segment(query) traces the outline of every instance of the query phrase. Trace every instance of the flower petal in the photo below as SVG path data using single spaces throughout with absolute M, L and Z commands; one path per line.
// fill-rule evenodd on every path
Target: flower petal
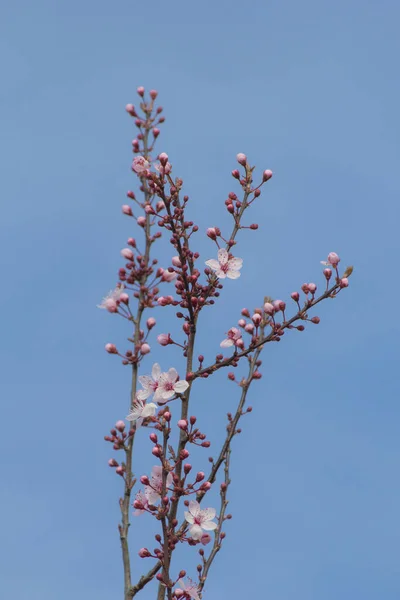
M 216 515 L 216 510 L 213 508 L 208 508 L 201 510 L 200 515 L 201 520 L 208 521 L 210 521 L 214 519 Z
M 202 524 L 201 526 L 205 531 L 209 531 L 214 530 L 217 528 L 217 523 L 216 523 L 212 521 L 207 521 L 203 523 Z
M 222 248 L 218 250 L 218 260 L 220 264 L 221 265 L 225 265 L 228 261 L 229 254 L 228 253 L 226 249 Z
M 153 379 L 149 376 L 148 375 L 138 376 L 139 381 L 144 389 L 148 389 L 152 390 L 153 385 L 154 383 Z
M 160 377 L 161 373 L 161 369 L 159 364 L 157 363 L 155 363 L 152 368 L 152 377 L 154 381 L 158 381 L 158 380 Z
M 242 267 L 243 263 L 243 259 L 239 258 L 233 258 L 228 261 L 228 269 L 231 270 L 240 270 Z
M 181 380 L 174 384 L 174 391 L 177 393 L 181 393 L 185 392 L 188 387 L 189 387 L 189 383 L 185 380 Z
M 189 502 L 189 512 L 195 517 L 197 517 L 199 515 L 200 511 L 200 505 L 197 501 L 193 500 Z
M 142 389 L 144 390 L 139 390 L 136 395 L 137 399 L 143 401 L 141 400 L 145 400 L 151 395 L 152 391 L 147 389 Z
M 190 524 L 194 524 L 194 519 L 193 515 L 190 514 L 190 512 L 186 511 L 185 510 L 184 514 L 186 521 Z
M 190 527 L 189 531 L 193 539 L 198 540 L 200 539 L 203 533 L 202 529 L 199 525 L 195 524 Z
M 220 347 L 226 348 L 232 346 L 234 343 L 233 339 L 231 339 L 227 338 L 220 343 Z
M 205 262 L 205 264 L 210 268 L 215 271 L 220 269 L 220 265 L 218 261 L 214 259 L 211 259 Z
M 173 383 L 177 381 L 178 377 L 178 373 L 175 368 L 170 368 L 166 374 L 163 374 L 169 382 Z
M 231 279 L 236 279 L 240 277 L 240 271 L 230 270 L 228 270 L 226 274 L 227 277 Z
M 141 416 L 144 418 L 151 416 L 153 416 L 156 412 L 157 408 L 156 404 L 152 403 L 149 403 L 145 405 L 141 413 Z

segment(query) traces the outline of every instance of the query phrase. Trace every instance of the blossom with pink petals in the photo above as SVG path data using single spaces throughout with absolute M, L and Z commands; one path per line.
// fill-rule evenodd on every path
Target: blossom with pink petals
M 128 421 L 136 422 L 136 426 L 138 429 L 141 425 L 144 419 L 155 415 L 157 408 L 156 404 L 152 403 L 146 403 L 140 398 L 138 394 L 134 402 L 130 412 L 126 419 Z
M 151 376 L 140 376 L 139 380 L 143 388 L 137 394 L 137 398 L 140 400 L 145 400 L 154 393 L 154 401 L 163 404 L 172 398 L 176 394 L 181 394 L 190 386 L 186 380 L 180 380 L 176 369 L 171 368 L 166 372 L 163 373 L 158 363 L 154 363 Z
M 217 529 L 217 524 L 213 520 L 216 515 L 216 510 L 213 508 L 200 509 L 200 504 L 194 500 L 189 503 L 189 511 L 185 511 L 185 520 L 190 524 L 189 533 L 194 540 L 200 540 L 204 531 L 211 531 Z
M 133 171 L 137 173 L 138 174 L 142 174 L 146 172 L 149 169 L 150 165 L 149 161 L 148 161 L 142 156 L 138 156 L 133 159 L 132 167 Z
M 143 506 L 143 508 L 136 508 L 136 509 L 133 514 L 135 516 L 139 516 L 144 513 L 148 505 L 148 501 L 143 491 L 139 490 L 136 495 L 135 497 L 134 506 L 136 502 Z
M 234 258 L 236 257 L 229 258 L 229 254 L 226 249 L 221 248 L 218 252 L 218 259 L 212 259 L 208 260 L 205 264 L 216 273 L 216 276 L 221 279 L 225 278 L 236 279 L 240 277 L 240 272 L 239 272 L 242 267 L 243 261 L 241 258 Z
M 162 470 L 163 470 L 161 466 L 153 466 L 150 479 L 150 484 L 145 486 L 144 491 L 145 496 L 149 505 L 156 505 L 159 501 L 161 497 L 162 487 Z M 173 480 L 172 474 L 168 473 L 166 480 L 166 486 L 167 490 L 172 484 Z
M 240 331 L 237 328 L 233 327 L 227 332 L 227 338 L 223 340 L 220 344 L 220 346 L 225 348 L 228 347 L 235 345 L 236 346 L 241 345 L 237 343 L 242 339 L 242 335 Z
M 325 261 L 321 261 L 321 265 L 322 264 L 326 266 L 333 266 L 335 269 L 340 261 L 340 257 L 334 252 L 330 252 L 328 255 L 327 260 Z
M 114 290 L 110 290 L 108 294 L 102 300 L 101 304 L 97 305 L 97 308 L 104 309 L 112 313 L 118 312 L 118 305 L 121 299 L 121 295 L 123 294 L 124 286 L 118 285 Z
M 180 587 L 175 589 L 175 595 L 177 596 L 181 596 L 185 594 L 193 600 L 200 600 L 199 592 L 199 588 L 189 577 L 186 585 L 183 579 L 178 579 L 178 583 Z M 179 594 L 176 594 L 177 590 Z

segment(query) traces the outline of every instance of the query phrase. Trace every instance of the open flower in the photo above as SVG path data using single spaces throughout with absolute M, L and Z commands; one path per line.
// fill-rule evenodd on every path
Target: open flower
M 328 255 L 327 260 L 325 261 L 321 261 L 321 265 L 322 264 L 326 266 L 333 266 L 335 269 L 340 261 L 340 257 L 334 252 L 330 252 Z
M 149 169 L 150 165 L 150 163 L 142 156 L 138 156 L 133 159 L 132 167 L 133 171 L 137 173 L 138 174 L 143 174 Z
M 241 331 L 234 327 L 232 327 L 227 333 L 228 337 L 221 342 L 220 346 L 225 348 L 228 347 L 235 345 L 235 346 L 239 346 L 242 344 L 238 341 L 243 339 L 242 338 Z
M 144 491 L 145 496 L 147 501 L 149 505 L 155 505 L 159 501 L 161 497 L 162 487 L 162 466 L 153 466 L 150 481 L 150 485 L 145 486 Z M 166 480 L 166 487 L 167 489 L 171 486 L 173 481 L 172 474 L 168 473 Z
M 162 404 L 169 400 L 176 394 L 181 394 L 190 386 L 186 380 L 180 380 L 176 369 L 171 368 L 166 372 L 162 373 L 159 364 L 155 363 L 153 366 L 151 376 L 140 376 L 139 380 L 143 388 L 137 394 L 137 399 L 144 400 L 154 393 L 154 401 Z
M 118 285 L 114 290 L 110 290 L 108 294 L 102 300 L 101 304 L 97 305 L 97 308 L 108 310 L 108 311 L 113 313 L 117 312 L 118 308 L 118 304 L 120 301 L 121 294 L 125 293 L 124 292 L 124 286 Z
M 140 427 L 144 419 L 151 416 L 155 415 L 157 408 L 156 404 L 152 403 L 146 403 L 142 400 L 137 398 L 134 402 L 130 412 L 126 419 L 128 421 L 136 422 L 136 428 Z
M 205 264 L 216 273 L 216 276 L 221 279 L 225 278 L 236 279 L 240 277 L 240 272 L 239 272 L 242 267 L 243 261 L 241 258 L 229 258 L 229 255 L 226 249 L 219 249 L 218 254 L 218 260 L 212 259 L 208 260 Z
M 183 579 L 178 579 L 178 583 L 180 587 L 175 589 L 175 591 L 179 589 L 183 592 L 182 593 L 178 595 L 182 595 L 185 594 L 194 600 L 200 600 L 199 593 L 199 587 L 189 578 L 188 577 L 188 582 L 186 585 Z
M 139 490 L 136 495 L 135 498 L 135 502 L 140 503 L 140 505 L 144 508 L 136 508 L 136 509 L 133 514 L 135 516 L 139 516 L 144 513 L 148 505 L 148 501 L 143 491 Z
M 216 510 L 213 508 L 200 509 L 200 504 L 196 501 L 191 501 L 189 504 L 189 511 L 185 511 L 185 519 L 190 524 L 189 533 L 194 540 L 201 540 L 204 531 L 211 531 L 217 529 L 217 524 L 213 520 L 216 514 Z

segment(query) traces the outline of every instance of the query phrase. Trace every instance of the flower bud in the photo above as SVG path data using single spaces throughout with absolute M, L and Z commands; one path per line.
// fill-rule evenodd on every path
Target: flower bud
M 108 465 L 111 467 L 116 467 L 118 466 L 118 462 L 113 458 L 108 460 Z
M 126 248 L 122 250 L 121 249 L 121 253 L 122 257 L 129 261 L 131 261 L 134 259 L 134 255 L 132 251 L 130 249 Z
M 187 462 L 184 466 L 184 472 L 186 475 L 191 471 L 192 467 L 192 465 L 188 463 Z
M 215 240 L 217 239 L 216 229 L 214 228 L 208 228 L 206 234 L 207 232 L 207 235 L 210 239 Z
M 158 96 L 158 92 L 155 90 L 150 90 L 149 94 L 152 100 L 155 100 L 157 97 Z
M 157 342 L 162 346 L 166 346 L 173 343 L 171 338 L 170 335 L 171 334 L 159 334 L 157 337 Z
M 165 167 L 168 162 L 168 155 L 164 152 L 158 156 L 159 162 L 160 160 L 161 165 Z
M 349 286 L 348 278 L 342 278 L 340 281 L 339 286 L 340 284 L 340 288 L 344 288 Z
M 254 324 L 257 328 L 259 326 L 262 320 L 262 316 L 257 313 L 256 313 L 251 317 Z
M 211 535 L 207 533 L 204 533 L 200 539 L 201 544 L 206 545 L 212 540 Z
M 133 216 L 133 213 L 131 207 L 128 205 L 122 205 L 122 210 L 123 214 L 127 215 L 128 216 Z
M 273 304 L 268 302 L 264 304 L 264 309 L 265 313 L 269 315 L 269 316 L 273 316 L 275 312 L 275 309 Z
M 141 548 L 138 553 L 138 555 L 142 558 L 150 557 L 151 555 L 151 554 L 147 548 Z
M 125 475 L 124 474 L 124 467 L 120 466 L 119 465 L 116 469 L 116 473 L 121 476 Z
M 201 481 L 205 478 L 205 473 L 203 472 L 198 472 L 196 476 L 196 483 L 200 482 Z
M 181 261 L 180 260 L 179 256 L 175 256 L 172 258 L 172 262 L 173 266 L 177 267 L 181 267 L 182 265 Z
M 132 117 L 136 117 L 137 115 L 133 104 L 127 104 L 125 108 L 126 112 L 128 112 Z
M 124 421 L 120 420 L 115 424 L 115 429 L 122 433 L 125 429 L 125 425 Z
M 291 293 L 291 297 L 294 301 L 298 302 L 299 300 L 300 295 L 299 294 L 297 291 Z
M 187 420 L 183 419 L 180 419 L 177 424 L 180 429 L 186 431 L 188 427 L 188 423 Z
M 247 162 L 247 158 L 245 154 L 241 153 L 238 153 L 236 157 L 238 163 L 242 165 L 242 166 L 246 166 Z
M 146 223 L 146 218 L 143 216 L 139 216 L 137 219 L 137 224 L 141 227 L 145 227 Z
M 155 318 L 151 317 L 149 319 L 148 317 L 146 324 L 148 329 L 152 329 L 156 324 L 156 322 Z
M 315 324 L 319 324 L 320 322 L 320 318 L 317 316 L 315 316 L 311 318 L 311 322 Z
M 150 345 L 146 343 L 143 343 L 140 348 L 140 351 L 142 355 L 145 355 L 149 353 L 150 351 Z
M 331 269 L 327 268 L 323 270 L 323 273 L 327 281 L 329 281 L 332 275 L 332 273 Z
M 263 182 L 265 182 L 269 180 L 272 176 L 273 174 L 271 170 L 264 170 L 263 175 Z
M 105 345 L 105 349 L 108 353 L 112 354 L 116 354 L 118 353 L 117 349 L 115 345 L 110 343 L 108 343 Z
M 142 86 L 141 86 L 137 88 L 137 92 L 139 96 L 143 97 L 145 92 L 145 88 Z
M 316 284 L 312 283 L 310 283 L 308 284 L 308 288 L 310 292 L 310 293 L 314 294 L 317 288 Z

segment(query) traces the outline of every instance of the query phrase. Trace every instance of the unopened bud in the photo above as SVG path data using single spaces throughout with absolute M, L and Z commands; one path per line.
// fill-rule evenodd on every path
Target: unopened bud
M 268 170 L 264 170 L 263 175 L 263 181 L 265 182 L 269 180 L 272 176 L 273 175 L 272 171 L 267 169 Z

